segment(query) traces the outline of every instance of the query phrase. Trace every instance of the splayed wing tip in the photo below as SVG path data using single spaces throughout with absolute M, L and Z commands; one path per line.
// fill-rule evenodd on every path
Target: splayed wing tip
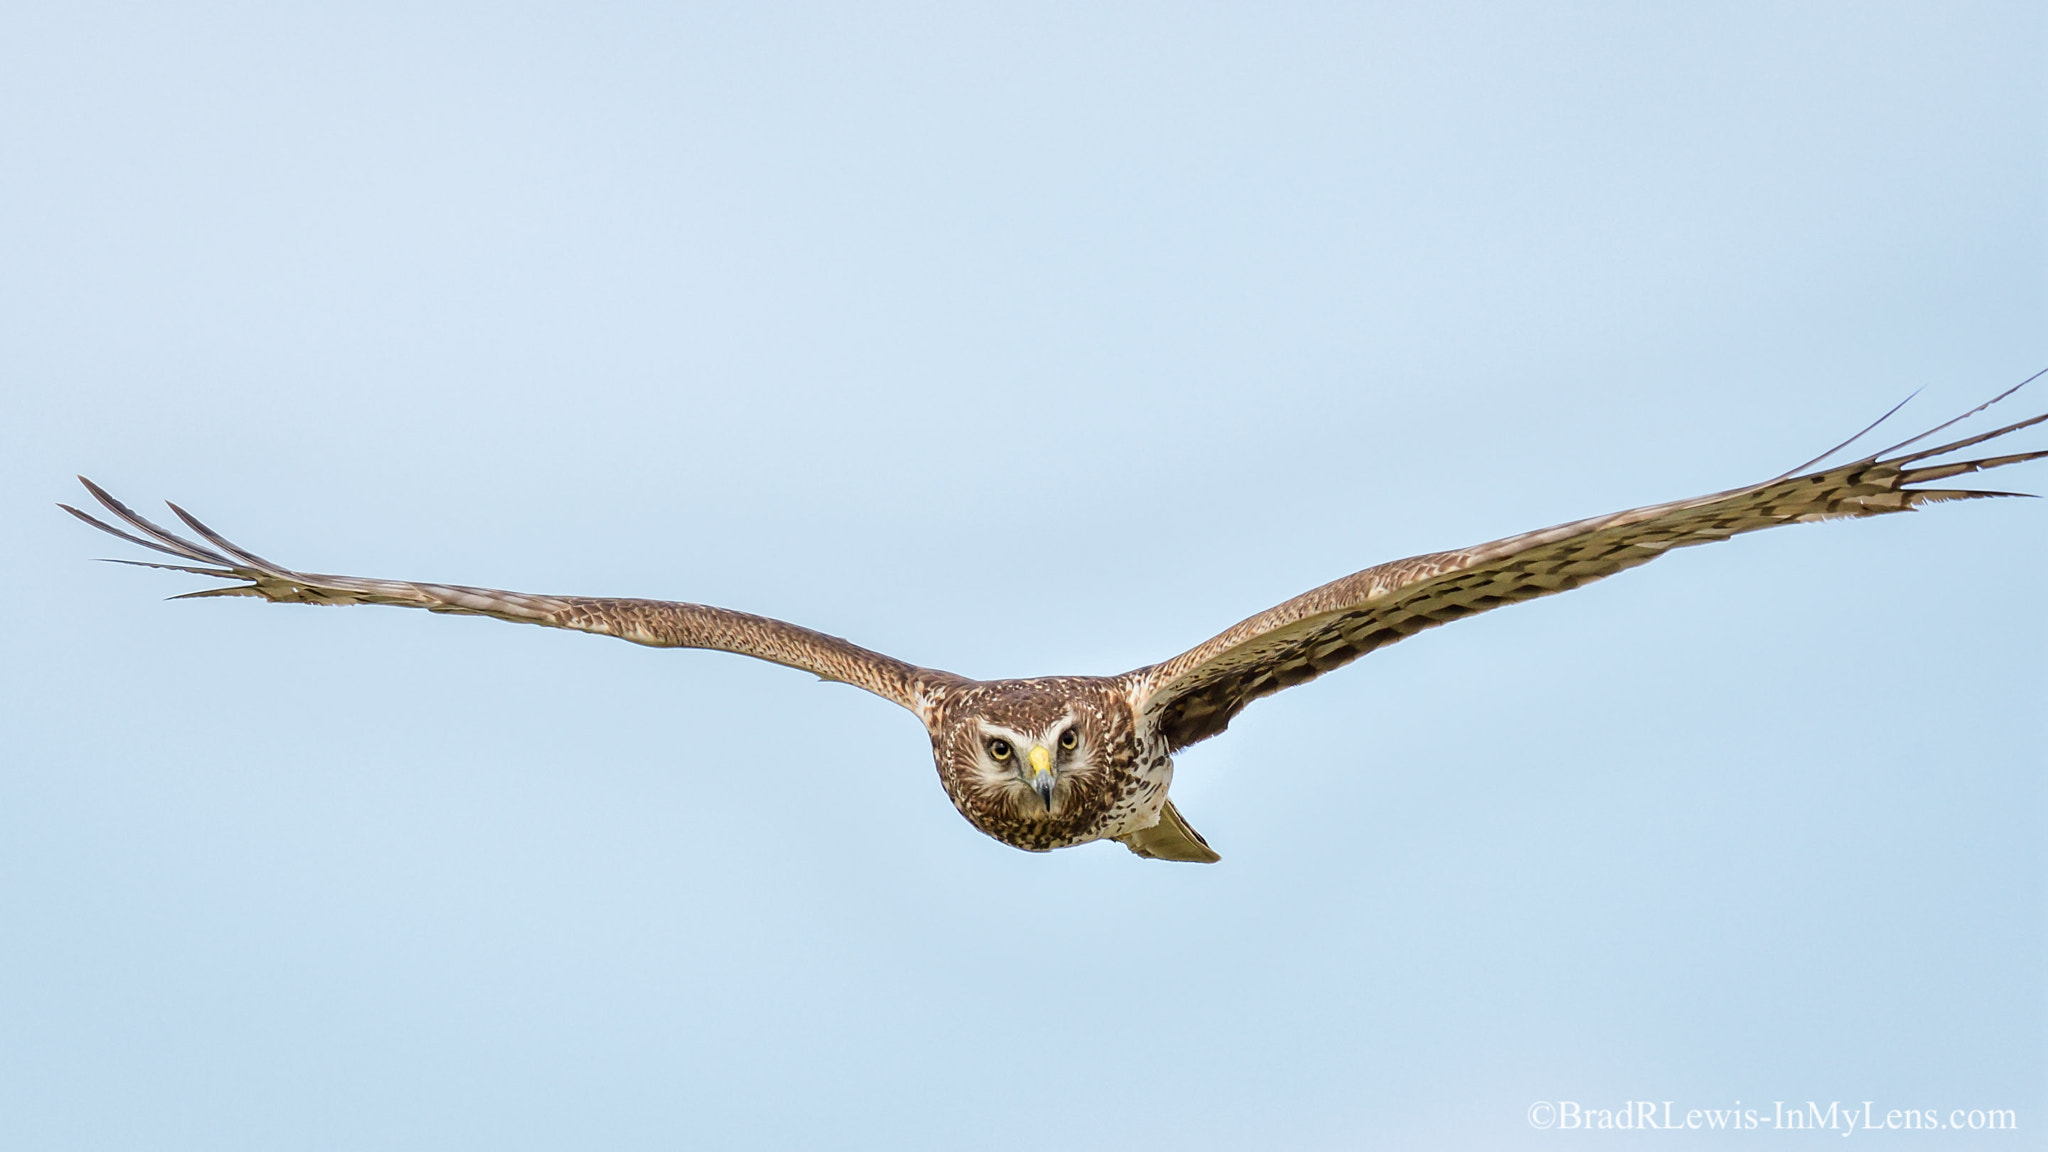
M 2012 433 L 2048 421 L 2048 412 L 1981 434 L 1934 448 L 1904 456 L 1892 458 L 1888 463 L 1907 464 L 1940 456 Z M 1974 470 L 2005 465 L 2048 456 L 2048 451 L 2016 454 L 1970 462 Z
M 1895 452 L 1928 438 L 2005 400 L 2044 375 L 2048 375 L 2048 367 L 2034 373 L 2016 384 L 1956 417 L 1907 440 L 1891 446 L 1876 454 L 1873 459 Z M 1958 442 L 1946 448 L 1930 450 L 1916 455 L 1915 459 L 1938 454 L 2014 430 L 2048 417 L 2038 417 L 2034 420 L 2023 422 L 1980 437 Z
M 67 504 L 59 503 L 57 506 L 97 529 L 136 545 L 161 553 L 187 559 L 204 559 L 213 562 L 226 562 L 218 557 L 203 557 L 141 537 L 109 524 L 92 515 Z
M 101 529 L 151 549 L 193 560 L 233 567 L 238 566 L 227 557 L 207 549 L 156 524 L 128 507 L 105 490 L 87 478 L 80 476 L 79 480 L 103 507 L 136 530 L 158 542 L 153 543 L 125 532 L 64 506 Z

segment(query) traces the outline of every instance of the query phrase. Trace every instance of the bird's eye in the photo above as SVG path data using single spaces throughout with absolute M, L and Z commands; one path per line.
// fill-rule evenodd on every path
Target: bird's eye
M 1012 746 L 1006 741 L 1000 738 L 990 739 L 987 746 L 989 753 L 993 759 L 1000 762 L 1009 759 L 1012 754 Z
M 1078 732 L 1076 728 L 1069 728 L 1061 734 L 1058 741 L 1060 749 L 1070 751 L 1076 748 L 1078 744 Z

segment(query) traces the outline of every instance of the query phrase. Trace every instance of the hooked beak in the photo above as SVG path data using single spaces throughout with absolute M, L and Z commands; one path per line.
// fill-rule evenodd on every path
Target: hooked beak
M 1050 750 L 1041 745 L 1032 747 L 1028 759 L 1032 772 L 1029 782 L 1039 795 L 1047 811 L 1051 810 L 1053 803 L 1055 776 L 1052 770 L 1052 756 Z

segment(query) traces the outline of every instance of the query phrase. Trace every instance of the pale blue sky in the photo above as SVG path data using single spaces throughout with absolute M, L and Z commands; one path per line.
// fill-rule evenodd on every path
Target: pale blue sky
M 0 1145 L 35 1149 L 1549 1147 L 1584 1139 L 1528 1127 L 1533 1100 L 2016 1108 L 2026 1132 L 2048 1127 L 2043 739 L 2048 504 L 2010 501 L 1755 536 L 1423 636 L 1256 707 L 1181 761 L 1175 796 L 1226 859 L 1210 868 L 1141 862 L 1113 844 L 1033 856 L 985 840 L 951 812 L 914 719 L 876 699 L 773 666 L 419 613 L 160 602 L 193 580 L 88 561 L 123 551 L 55 511 L 81 470 L 138 504 L 172 497 L 258 551 L 311 570 L 704 601 L 778 615 L 971 676 L 1118 671 L 1175 653 L 1250 612 L 1368 563 L 1771 476 L 1920 389 L 1902 422 L 1924 427 L 2048 365 L 2047 17 L 2039 4 L 1469 6 L 514 6 L 13 5 L 0 23 L 0 519 L 11 545 L 0 642 Z M 1920 1148 L 2031 1145 L 2022 1135 L 1888 1138 Z M 1998 483 L 2048 491 L 2040 464 Z

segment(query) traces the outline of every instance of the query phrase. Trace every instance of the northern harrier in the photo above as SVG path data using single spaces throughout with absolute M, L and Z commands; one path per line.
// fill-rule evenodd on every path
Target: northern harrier
M 1250 701 L 1311 679 L 1411 634 L 1478 612 L 1567 590 L 1658 558 L 1667 551 L 1778 525 L 1902 512 L 1926 503 L 2012 493 L 1907 487 L 2047 456 L 2042 450 L 1944 463 L 1937 458 L 2048 420 L 2045 414 L 1939 447 L 1895 455 L 1958 421 L 1852 462 L 1808 472 L 1863 435 L 1778 478 L 1729 491 L 1590 518 L 1470 547 L 1393 561 L 1344 577 L 1249 618 L 1179 656 L 1120 675 L 979 681 L 907 663 L 809 629 L 737 611 L 682 602 L 526 594 L 481 588 L 296 572 L 239 548 L 176 505 L 170 507 L 207 544 L 194 543 L 143 518 L 81 476 L 94 498 L 138 536 L 63 504 L 73 515 L 129 542 L 205 566 L 147 565 L 247 582 L 187 596 L 256 596 L 275 602 L 400 605 L 611 635 L 648 646 L 717 649 L 786 665 L 864 689 L 913 711 L 928 730 L 941 783 L 962 815 L 979 830 L 1008 845 L 1036 852 L 1114 838 L 1142 857 L 1211 863 L 1219 858 L 1168 800 L 1173 752 L 1220 733 Z

